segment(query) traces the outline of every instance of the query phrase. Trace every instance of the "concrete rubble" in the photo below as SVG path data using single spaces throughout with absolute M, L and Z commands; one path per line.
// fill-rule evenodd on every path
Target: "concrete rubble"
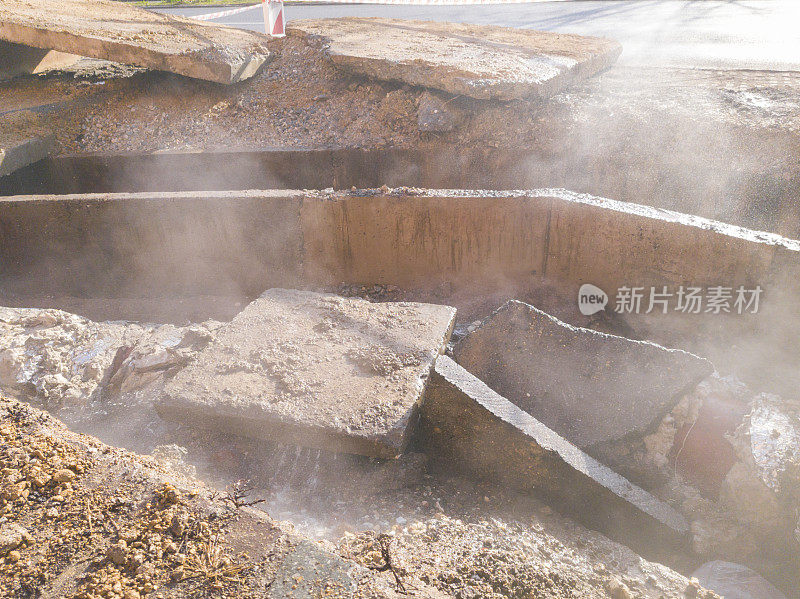
M 654 430 L 662 418 L 676 406 L 682 396 L 713 372 L 712 363 L 684 351 L 667 349 L 654 343 L 637 341 L 569 325 L 527 304 L 513 300 L 501 307 L 456 346 L 454 354 L 457 361 L 493 389 L 579 447 L 585 449 L 631 437 L 642 437 Z
M 382 457 L 395 457 L 405 449 L 430 370 L 450 338 L 456 310 L 446 306 L 409 303 L 373 303 L 363 300 L 309 292 L 273 289 L 266 292 L 216 333 L 214 341 L 168 383 L 158 409 L 164 416 L 211 425 L 234 433 L 338 451 Z
M 99 398 L 101 394 L 132 392 L 161 382 L 178 367 L 187 361 L 188 355 L 208 342 L 212 334 L 213 323 L 184 327 L 118 322 L 94 322 L 80 316 L 57 310 L 22 309 L 0 308 L 0 390 L 17 397 L 35 401 L 50 408 L 77 408 Z
M 34 3 L 18 0 L 1 0 L 0 5 L 0 39 L 19 44 L 170 72 L 194 78 L 229 84 L 248 79 L 257 73 L 270 57 L 266 36 L 257 33 L 144 10 L 126 3 L 103 0 L 40 0 Z
M 434 455 L 445 456 L 455 464 L 487 479 L 498 480 L 514 488 L 541 493 L 556 503 L 559 507 L 587 524 L 635 547 L 642 547 L 657 538 L 662 546 L 675 548 L 688 539 L 689 526 L 684 517 L 670 507 L 592 458 L 539 421 L 494 391 L 447 356 L 438 359 L 423 405 L 423 439 Z
M 287 28 L 287 34 L 320 43 L 334 64 L 350 73 L 371 78 L 433 88 L 450 93 L 479 99 L 508 100 L 551 97 L 572 83 L 583 80 L 612 65 L 623 50 L 617 42 L 602 38 L 479 25 L 371 18 L 348 17 L 335 19 L 293 21 Z

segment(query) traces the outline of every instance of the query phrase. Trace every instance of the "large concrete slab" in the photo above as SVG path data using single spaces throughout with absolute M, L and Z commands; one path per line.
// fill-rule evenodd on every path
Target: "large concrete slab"
M 222 428 L 233 433 L 344 452 L 388 458 L 398 456 L 406 446 L 430 370 L 449 339 L 456 311 L 448 306 L 408 303 L 372 303 L 365 300 L 303 291 L 272 289 L 262 295 L 222 329 L 214 342 L 168 384 L 158 410 L 166 416 Z
M 15 171 L 45 158 L 49 155 L 55 143 L 54 136 L 37 136 L 18 140 L 12 139 L 5 140 L 0 137 L 0 177 L 7 175 Z
M 143 10 L 128 3 L 106 0 L 39 0 L 32 2 L 21 0 L 1 0 L 0 5 L 0 39 L 19 44 L 172 72 L 190 77 L 228 84 L 252 77 L 268 59 L 267 38 L 259 33 Z
M 612 65 L 623 50 L 617 42 L 602 38 L 481 25 L 372 18 L 349 17 L 333 19 L 293 21 L 287 29 L 288 34 L 321 41 L 335 64 L 352 73 L 381 80 L 400 81 L 411 85 L 428 87 L 481 99 L 509 100 L 534 97 L 546 98 L 557 93 L 573 82 L 584 79 Z
M 586 524 L 636 548 L 676 545 L 684 541 L 689 529 L 687 522 L 678 512 L 589 456 L 539 421 L 494 391 L 451 359 L 445 356 L 438 359 L 427 390 L 422 410 L 424 442 L 433 454 L 444 456 L 477 476 L 502 482 L 516 489 L 540 493 L 551 499 L 558 508 L 573 515 Z
M 629 339 L 567 324 L 523 302 L 512 300 L 500 308 L 457 345 L 453 354 L 459 363 L 509 400 L 581 448 L 643 435 L 651 431 L 685 394 L 714 371 L 709 361 L 680 350 L 668 349 L 654 343 Z

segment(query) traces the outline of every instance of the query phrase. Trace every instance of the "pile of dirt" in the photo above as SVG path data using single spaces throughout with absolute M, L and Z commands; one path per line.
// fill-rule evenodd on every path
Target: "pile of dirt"
M 94 439 L 71 433 L 46 415 L 13 400 L 0 401 L 0 463 L 2 467 L 1 536 L 7 536 L 7 531 L 21 530 L 19 542 L 6 544 L 1 576 L 4 597 L 136 598 L 150 594 L 200 596 L 216 590 L 238 596 L 256 596 L 269 580 L 276 557 L 290 548 L 290 539 L 264 515 L 243 515 L 200 483 L 165 472 L 156 462 L 105 446 Z M 248 540 L 237 528 L 246 524 L 254 536 L 245 550 L 243 542 Z M 264 545 L 261 550 L 253 541 L 257 537 Z M 224 536 L 233 532 L 230 542 Z

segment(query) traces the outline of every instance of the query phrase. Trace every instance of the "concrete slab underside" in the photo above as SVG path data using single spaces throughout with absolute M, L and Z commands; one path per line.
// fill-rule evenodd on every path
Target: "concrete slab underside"
M 531 97 L 545 98 L 554 95 L 573 82 L 582 80 L 613 64 L 623 50 L 617 42 L 602 38 L 490 26 L 390 19 L 349 17 L 349 18 L 293 21 L 287 30 L 288 34 L 321 41 L 335 64 L 358 75 L 384 80 L 392 80 L 482 99 L 510 100 Z
M 682 515 L 589 456 L 534 418 L 495 392 L 448 357 L 444 356 L 438 359 L 427 390 L 422 410 L 422 437 L 431 454 L 447 458 L 459 468 L 486 479 L 499 480 L 516 489 L 540 493 L 552 500 L 558 509 L 570 513 L 589 526 L 638 548 L 649 544 L 678 545 L 685 541 L 690 527 Z
M 445 306 L 411 303 L 372 303 L 364 300 L 310 292 L 272 289 L 256 300 L 221 330 L 214 342 L 168 384 L 158 410 L 164 415 L 183 420 L 189 419 L 264 440 L 282 439 L 301 445 L 386 458 L 399 456 L 407 444 L 427 379 L 435 360 L 448 342 L 455 317 L 455 309 Z
M 680 350 L 671 350 L 651 342 L 637 341 L 569 325 L 523 302 L 510 301 L 493 314 L 455 347 L 454 358 L 465 368 L 515 404 L 579 447 L 586 449 L 600 444 L 643 435 L 652 431 L 663 416 L 674 407 L 684 394 L 713 372 L 713 367 L 709 361 Z
M 228 84 L 252 77 L 270 56 L 266 37 L 257 33 L 198 21 L 176 16 L 168 16 L 136 8 L 128 3 L 105 0 L 39 0 L 35 3 L 18 0 L 1 0 L 0 5 L 0 39 L 19 44 L 172 72 L 190 77 Z
M 75 55 L 41 49 L 23 45 L 0 41 L 0 80 L 8 79 L 25 74 L 37 74 L 50 69 L 61 68 L 71 65 L 78 61 L 81 57 Z

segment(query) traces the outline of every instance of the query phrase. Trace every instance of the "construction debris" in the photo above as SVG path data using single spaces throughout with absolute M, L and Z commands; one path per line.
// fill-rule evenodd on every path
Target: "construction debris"
M 51 408 L 80 408 L 103 393 L 120 393 L 131 392 L 161 382 L 187 361 L 189 354 L 207 344 L 213 333 L 205 325 L 183 327 L 117 322 L 95 322 L 79 316 L 58 310 L 0 308 L 0 388 L 6 393 Z
M 158 411 L 168 417 L 215 426 L 232 433 L 274 440 L 282 438 L 296 444 L 387 458 L 396 457 L 405 448 L 426 381 L 435 359 L 448 343 L 456 311 L 448 306 L 408 303 L 373 303 L 363 300 L 309 292 L 274 289 L 266 292 L 219 331 L 214 341 L 168 383 Z
M 631 546 L 643 548 L 657 538 L 662 549 L 678 546 L 686 540 L 689 530 L 688 523 L 678 512 L 598 462 L 505 398 L 499 395 L 448 357 L 438 358 L 423 404 L 424 438 L 433 455 L 445 456 L 458 466 L 470 470 L 483 478 L 498 481 L 517 489 L 537 492 L 551 498 L 558 507 L 614 538 L 622 538 Z
M 286 33 L 319 42 L 336 65 L 353 74 L 386 81 L 398 81 L 411 85 L 438 89 L 449 93 L 481 99 L 511 100 L 535 97 L 548 98 L 573 83 L 583 80 L 612 65 L 623 50 L 617 42 L 602 38 L 481 25 L 373 18 L 347 17 L 349 18 L 292 21 Z
M 583 449 L 627 438 L 641 436 L 653 431 L 658 422 L 677 404 L 681 397 L 714 371 L 709 361 L 683 351 L 666 349 L 654 343 L 637 341 L 569 325 L 523 302 L 510 301 L 494 313 L 456 347 L 454 354 L 459 363 L 513 403 Z
M 19 44 L 171 72 L 189 77 L 227 84 L 244 80 L 254 76 L 270 57 L 266 37 L 255 32 L 212 24 L 177 16 L 169 16 L 135 7 L 128 3 L 105 0 L 39 0 L 34 3 L 21 0 L 1 0 L 0 5 L 0 39 Z

